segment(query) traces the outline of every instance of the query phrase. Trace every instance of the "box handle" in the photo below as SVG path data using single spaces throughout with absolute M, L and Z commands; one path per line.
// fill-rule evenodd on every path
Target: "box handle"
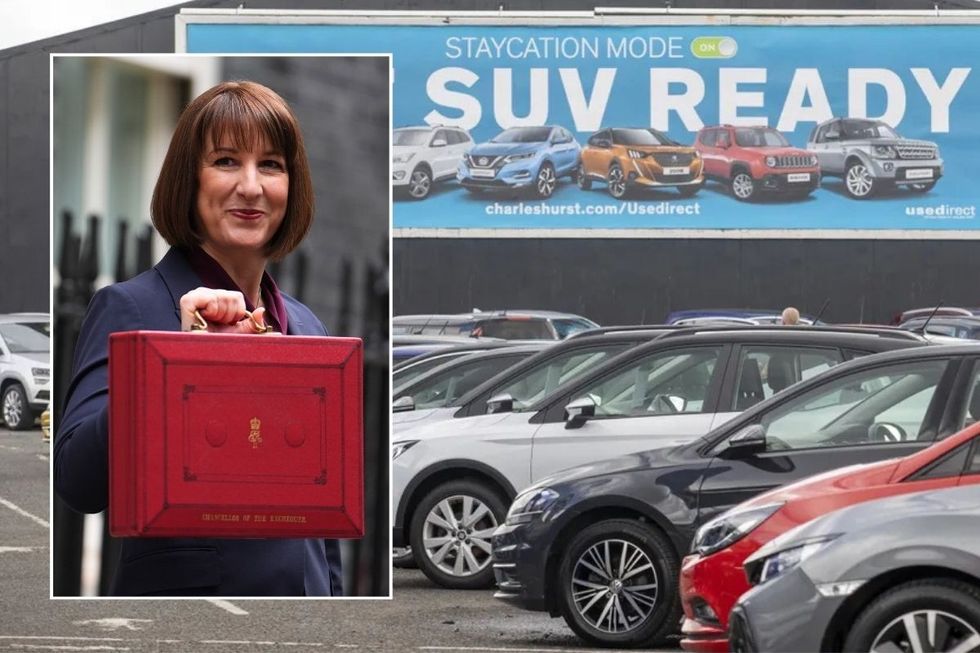
M 250 321 L 252 327 L 257 335 L 263 335 L 276 333 L 271 325 L 258 323 L 251 312 L 246 310 L 245 314 Z M 198 310 L 194 310 L 195 321 L 190 328 L 191 331 L 207 331 L 209 325 Z

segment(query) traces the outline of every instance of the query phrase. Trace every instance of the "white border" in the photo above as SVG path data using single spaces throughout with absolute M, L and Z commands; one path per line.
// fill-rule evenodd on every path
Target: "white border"
M 383 58 L 388 61 L 389 81 L 388 97 L 389 105 L 388 143 L 389 165 L 386 181 L 391 179 L 391 134 L 393 101 L 393 56 L 389 53 L 199 53 L 175 52 L 171 53 L 49 53 L 49 262 L 52 274 L 49 290 L 49 312 L 51 316 L 52 342 L 55 338 L 54 299 L 54 287 L 57 275 L 54 247 L 54 223 L 56 210 L 54 206 L 54 58 L 84 57 L 112 59 L 207 58 L 217 59 L 235 57 L 276 58 L 280 57 L 303 58 Z M 95 597 L 77 596 L 57 596 L 53 594 L 54 568 L 53 555 L 54 551 L 54 521 L 53 508 L 55 492 L 53 483 L 54 467 L 54 443 L 57 424 L 51 422 L 51 448 L 49 464 L 49 506 L 48 515 L 51 526 L 49 530 L 49 568 L 48 599 L 63 601 L 174 601 L 269 601 L 360 601 L 393 600 L 393 574 L 391 560 L 393 541 L 390 509 L 386 522 L 388 565 L 388 596 L 299 597 L 231 596 L 181 597 L 99 596 Z M 391 191 L 389 182 L 388 211 L 388 263 L 390 280 L 392 243 L 391 228 L 392 208 Z M 389 324 L 392 311 L 392 297 L 389 290 L 388 312 Z M 389 505 L 392 477 L 389 463 L 388 485 Z M 55 397 L 55 377 L 52 373 L 52 402 Z M 391 377 L 389 373 L 388 378 L 389 398 L 391 391 Z M 391 415 L 389 410 L 389 442 L 391 429 Z M 389 371 L 391 364 L 391 352 L 389 347 Z M 54 363 L 52 351 L 52 371 Z M 385 446 L 386 452 L 391 446 Z
M 775 26 L 780 25 L 980 25 L 980 11 L 943 9 L 895 11 L 742 9 L 728 10 L 598 7 L 591 11 L 421 11 L 218 9 L 183 8 L 175 17 L 175 52 L 186 52 L 188 26 L 192 24 L 284 24 L 441 26 L 452 25 L 570 26 L 735 25 Z M 980 240 L 980 230 L 816 229 L 605 229 L 557 228 L 553 229 L 431 228 L 391 228 L 392 238 L 594 238 L 617 239 L 632 238 L 665 239 L 910 240 Z

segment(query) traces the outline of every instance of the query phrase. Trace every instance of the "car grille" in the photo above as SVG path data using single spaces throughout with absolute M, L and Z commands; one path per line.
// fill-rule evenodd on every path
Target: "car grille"
M 900 145 L 895 147 L 898 154 L 901 159 L 926 160 L 936 158 L 937 153 L 935 148 L 930 146 L 914 145 Z
M 488 156 L 478 155 L 474 156 L 467 154 L 466 159 L 468 166 L 472 168 L 489 169 L 498 168 L 497 163 L 502 161 L 503 157 L 499 156 Z
M 654 174 L 653 177 L 654 181 L 661 184 L 677 184 L 690 182 L 696 180 L 699 176 L 695 173 L 690 173 L 686 175 L 668 175 Z
M 655 161 L 662 167 L 689 166 L 693 160 L 693 154 L 687 153 L 653 153 L 652 155 Z
M 813 166 L 810 155 L 788 155 L 775 157 L 776 161 L 775 168 L 792 168 L 811 167 Z

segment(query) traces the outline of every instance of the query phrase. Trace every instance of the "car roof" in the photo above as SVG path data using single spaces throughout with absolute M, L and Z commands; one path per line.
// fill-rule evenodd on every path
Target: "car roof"
M 0 314 L 0 323 L 50 322 L 50 315 L 47 313 L 24 312 L 20 313 Z

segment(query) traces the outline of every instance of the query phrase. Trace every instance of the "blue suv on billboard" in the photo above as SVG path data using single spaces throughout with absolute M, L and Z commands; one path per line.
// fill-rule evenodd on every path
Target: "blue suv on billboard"
M 580 161 L 581 147 L 570 132 L 561 126 L 530 126 L 512 128 L 505 130 L 489 141 L 474 146 L 460 164 L 457 177 L 460 183 L 471 192 L 530 190 L 539 198 L 546 199 L 554 193 L 559 178 L 567 176 L 574 181 Z

